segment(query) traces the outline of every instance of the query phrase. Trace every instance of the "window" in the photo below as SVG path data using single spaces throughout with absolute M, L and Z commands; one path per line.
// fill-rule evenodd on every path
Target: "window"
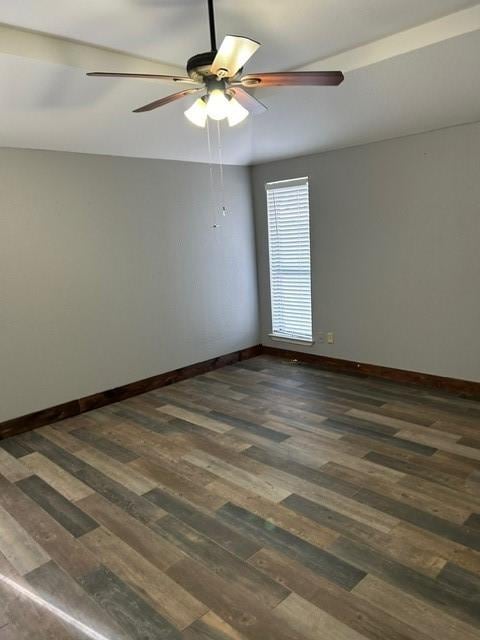
M 282 338 L 287 340 L 312 342 L 311 279 L 309 200 L 308 178 L 266 183 L 267 201 L 272 321 L 272 337 Z

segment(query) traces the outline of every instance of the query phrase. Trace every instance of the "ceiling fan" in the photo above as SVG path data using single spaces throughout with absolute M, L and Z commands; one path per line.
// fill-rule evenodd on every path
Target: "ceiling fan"
M 267 107 L 246 90 L 282 86 L 338 86 L 344 79 L 342 71 L 319 71 L 263 73 L 242 75 L 244 65 L 260 47 L 260 43 L 246 37 L 227 35 L 217 51 L 216 43 L 215 21 L 213 0 L 208 0 L 208 7 L 211 47 L 209 52 L 197 54 L 189 59 L 186 66 L 187 76 L 176 76 L 149 74 L 103 72 L 90 72 L 87 76 L 109 77 L 145 78 L 193 85 L 178 92 L 157 100 L 134 110 L 135 113 L 150 111 L 190 95 L 204 92 L 184 114 L 193 124 L 204 128 L 208 117 L 218 121 L 227 118 L 230 126 L 234 126 L 244 120 L 250 113 L 257 114 L 266 111 Z

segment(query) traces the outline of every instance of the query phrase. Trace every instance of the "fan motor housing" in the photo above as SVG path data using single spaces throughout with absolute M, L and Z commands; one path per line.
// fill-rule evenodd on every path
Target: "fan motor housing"
M 194 55 L 189 59 L 186 66 L 187 74 L 193 80 L 201 83 L 205 81 L 205 79 L 217 77 L 220 79 L 226 76 L 227 70 L 225 69 L 219 70 L 218 74 L 211 73 L 211 67 L 217 54 L 217 51 L 210 51 Z M 243 70 L 243 67 L 236 72 L 235 79 L 239 76 Z M 233 78 L 227 78 L 231 81 Z M 222 70 L 226 73 L 221 73 Z
M 209 52 L 201 53 L 195 55 L 188 60 L 186 68 L 189 77 L 196 81 L 203 82 L 204 78 L 213 75 L 210 70 L 216 55 L 217 51 L 211 51 Z

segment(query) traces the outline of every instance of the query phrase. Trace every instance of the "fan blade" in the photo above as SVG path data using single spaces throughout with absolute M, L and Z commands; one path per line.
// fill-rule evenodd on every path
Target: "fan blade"
M 211 68 L 211 72 L 220 77 L 234 77 L 237 73 L 253 55 L 261 45 L 255 41 L 245 37 L 231 35 L 227 35 L 224 39 L 218 51 Z
M 157 80 L 179 82 L 186 83 L 199 84 L 195 82 L 195 81 L 188 77 L 172 76 L 167 75 L 149 74 L 127 73 L 103 72 L 90 72 L 85 75 L 92 77 L 101 77 L 124 78 L 130 78 L 153 79 Z
M 255 115 L 265 112 L 268 108 L 261 102 L 241 87 L 235 87 L 230 89 L 230 91 L 240 104 L 252 114 Z
M 157 108 L 165 105 L 182 98 L 188 95 L 196 93 L 203 90 L 203 87 L 199 87 L 201 88 L 187 89 L 182 91 L 165 97 L 143 106 L 139 108 L 134 110 L 134 113 L 139 113 L 153 110 Z
M 243 86 L 255 88 L 279 86 L 338 86 L 344 79 L 344 74 L 340 71 L 307 71 L 303 72 L 288 72 L 270 73 L 250 74 L 242 77 L 240 82 Z

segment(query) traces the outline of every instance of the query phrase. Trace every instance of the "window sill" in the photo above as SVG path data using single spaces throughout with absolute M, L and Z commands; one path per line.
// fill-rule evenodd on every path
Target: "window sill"
M 310 340 L 306 340 L 297 338 L 291 338 L 278 335 L 274 334 L 269 334 L 268 336 L 271 340 L 276 341 L 307 346 L 314 346 L 314 341 Z

